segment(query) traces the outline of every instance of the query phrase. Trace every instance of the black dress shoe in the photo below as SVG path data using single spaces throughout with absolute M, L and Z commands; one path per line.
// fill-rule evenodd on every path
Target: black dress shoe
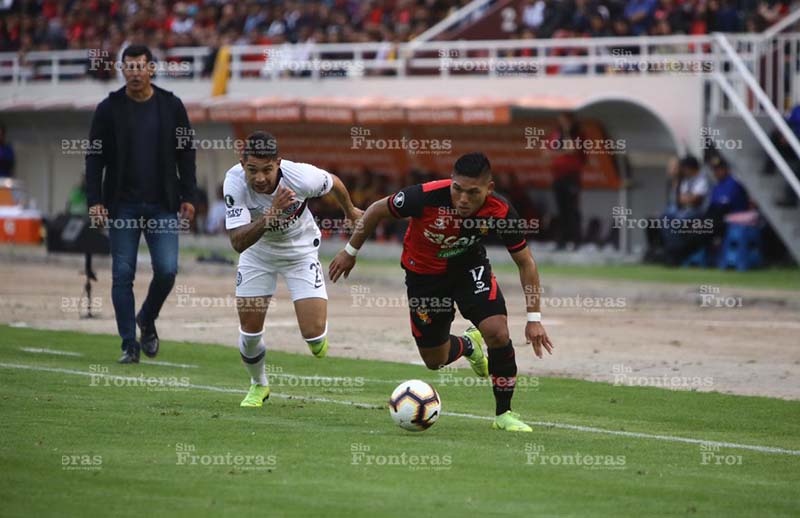
M 129 350 L 124 352 L 122 356 L 118 359 L 118 363 L 123 364 L 138 364 L 140 361 L 140 355 L 139 350 L 137 347 L 134 351 Z
M 140 340 L 141 349 L 147 357 L 152 358 L 158 354 L 160 344 L 156 329 L 154 322 L 144 322 L 140 314 L 136 319 L 137 325 L 139 326 L 141 335 Z

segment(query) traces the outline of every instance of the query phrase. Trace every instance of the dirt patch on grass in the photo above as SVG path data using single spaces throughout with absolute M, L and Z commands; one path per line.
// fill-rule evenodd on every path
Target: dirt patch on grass
M 523 336 L 525 318 L 522 293 L 515 275 L 500 275 L 499 280 L 509 306 L 510 328 L 522 374 L 537 376 L 563 376 L 628 385 L 659 386 L 672 389 L 710 391 L 800 399 L 800 323 L 797 310 L 800 300 L 798 292 L 776 292 L 707 286 L 676 286 L 633 282 L 543 279 L 547 304 L 543 310 L 546 328 L 557 347 L 555 354 L 539 361 L 525 346 Z M 400 267 L 366 267 L 356 270 L 350 279 L 335 285 L 328 283 L 330 355 L 420 363 L 410 332 Z M 0 322 L 38 328 L 116 334 L 111 297 L 110 269 L 107 261 L 99 261 L 93 295 L 98 319 L 80 319 L 82 278 L 79 259 L 51 262 L 5 259 L 0 273 Z M 183 270 L 157 324 L 162 339 L 235 345 L 238 329 L 234 298 L 234 267 L 193 265 Z M 266 340 L 269 349 L 308 353 L 297 327 L 293 308 L 282 280 L 268 315 Z M 135 291 L 139 305 L 144 298 L 150 277 L 149 263 L 140 261 Z M 452 330 L 459 333 L 469 324 L 458 315 Z M 109 341 L 109 359 L 116 357 L 119 341 Z M 239 362 L 238 354 L 231 352 L 231 362 Z M 56 349 L 59 344 L 41 344 Z

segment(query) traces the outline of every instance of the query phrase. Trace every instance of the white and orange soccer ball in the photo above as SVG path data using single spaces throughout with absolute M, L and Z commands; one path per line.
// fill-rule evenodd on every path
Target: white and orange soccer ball
M 393 392 L 389 400 L 389 411 L 394 422 L 404 429 L 411 431 L 424 431 L 434 424 L 438 419 L 441 413 L 441 400 L 437 391 L 429 384 L 420 380 L 410 380 L 400 384 Z

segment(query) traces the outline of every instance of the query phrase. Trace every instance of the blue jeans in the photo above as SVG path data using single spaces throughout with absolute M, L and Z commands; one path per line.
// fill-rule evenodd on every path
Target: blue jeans
M 178 265 L 178 219 L 176 214 L 167 212 L 159 205 L 142 203 L 121 203 L 115 218 L 109 221 L 112 264 L 112 300 L 123 351 L 139 348 L 136 339 L 135 304 L 133 286 L 136 270 L 138 250 L 141 234 L 144 233 L 150 254 L 153 271 L 153 277 L 145 300 L 139 314 L 145 322 L 155 321 L 165 300 L 173 287 Z

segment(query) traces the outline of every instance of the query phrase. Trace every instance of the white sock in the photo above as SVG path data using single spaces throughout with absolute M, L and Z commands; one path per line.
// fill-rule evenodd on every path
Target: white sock
M 240 328 L 239 347 L 244 366 L 251 378 L 251 383 L 260 385 L 267 386 L 268 382 L 265 367 L 265 359 L 266 347 L 262 339 L 263 332 L 259 333 L 249 333 L 243 332 Z

